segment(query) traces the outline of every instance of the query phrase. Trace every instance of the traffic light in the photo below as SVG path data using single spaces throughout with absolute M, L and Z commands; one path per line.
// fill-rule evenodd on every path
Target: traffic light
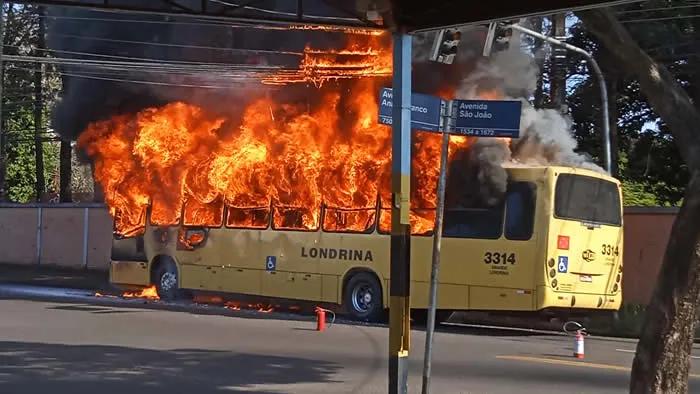
M 435 38 L 432 49 L 430 59 L 432 61 L 445 64 L 452 64 L 457 53 L 459 42 L 460 42 L 462 33 L 456 29 L 444 29 L 439 31 Z
M 502 21 L 504 22 L 492 23 L 489 24 L 488 31 L 484 45 L 483 56 L 490 56 L 491 53 L 507 50 L 510 48 L 513 36 L 513 30 L 506 27 L 518 21 Z

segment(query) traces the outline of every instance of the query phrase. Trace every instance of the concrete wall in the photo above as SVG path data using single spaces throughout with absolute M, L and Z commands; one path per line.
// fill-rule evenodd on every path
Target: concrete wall
M 71 268 L 108 269 L 111 242 L 112 220 L 106 208 L 101 204 L 71 204 L 0 205 L 0 263 L 27 265 L 51 265 Z M 677 212 L 676 208 L 628 207 L 625 211 L 625 235 L 623 292 L 625 301 L 646 304 L 651 297 L 673 221 Z
M 71 268 L 108 269 L 110 255 L 112 220 L 106 207 L 100 204 L 2 204 L 0 208 L 0 263 L 27 265 L 50 265 Z
M 670 232 L 678 210 L 677 208 L 648 207 L 625 207 L 624 224 L 625 228 L 624 240 L 623 294 L 625 302 L 647 304 L 650 300 L 663 259 L 665 249 L 669 239 Z

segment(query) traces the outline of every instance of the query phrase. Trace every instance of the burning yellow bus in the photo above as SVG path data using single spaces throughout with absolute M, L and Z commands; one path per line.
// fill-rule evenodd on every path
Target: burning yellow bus
M 196 214 L 202 206 L 189 200 L 183 205 L 179 223 L 168 226 L 153 222 L 154 204 L 141 218 L 143 226 L 137 235 L 115 238 L 110 275 L 113 284 L 127 286 L 155 286 L 162 299 L 178 298 L 185 289 L 342 304 L 353 318 L 377 320 L 388 306 L 390 238 L 388 232 L 390 209 L 380 201 L 376 206 L 363 209 L 342 209 L 323 204 L 312 227 L 291 229 L 289 223 L 302 223 L 308 210 L 276 205 L 240 208 L 219 204 L 209 225 L 197 224 Z M 550 166 L 505 166 L 508 176 L 507 193 L 495 206 L 475 208 L 448 206 L 445 217 L 437 308 L 443 312 L 465 310 L 530 312 L 560 314 L 588 313 L 618 310 L 621 303 L 622 257 L 622 213 L 620 184 L 614 178 L 589 170 Z M 411 303 L 418 311 L 427 308 L 431 255 L 432 230 L 411 236 Z
M 110 277 L 115 286 L 156 286 L 160 298 L 174 299 L 189 291 L 221 292 L 342 304 L 355 319 L 377 320 L 388 304 L 391 209 L 391 128 L 377 123 L 379 90 L 391 84 L 390 36 L 348 35 L 345 50 L 318 50 L 306 46 L 298 69 L 269 74 L 262 82 L 275 87 L 265 92 L 232 89 L 222 101 L 174 102 L 119 114 L 91 123 L 76 142 L 94 164 L 94 173 L 114 218 L 115 232 Z M 620 183 L 591 164 L 580 163 L 568 125 L 557 111 L 536 111 L 524 98 L 520 137 L 516 140 L 450 137 L 448 182 L 438 301 L 440 311 L 468 310 L 565 314 L 615 311 L 621 303 L 622 249 L 622 212 Z M 534 73 L 515 50 L 468 65 L 456 60 L 452 72 L 423 63 L 414 91 L 438 94 L 447 100 L 455 97 L 497 100 L 507 97 L 530 97 Z M 427 306 L 441 136 L 416 130 L 412 135 L 411 174 L 411 253 L 412 307 L 421 312 Z

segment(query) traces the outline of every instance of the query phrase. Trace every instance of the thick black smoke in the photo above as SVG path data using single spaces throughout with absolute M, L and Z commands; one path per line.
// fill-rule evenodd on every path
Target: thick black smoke
M 481 138 L 472 144 L 457 152 L 448 170 L 449 174 L 446 199 L 447 206 L 452 207 L 458 206 L 475 208 L 479 207 L 484 208 L 494 206 L 501 202 L 507 187 L 508 175 L 502 164 L 510 160 L 510 152 L 507 146 L 500 140 Z
M 214 63 L 225 65 L 259 62 L 283 66 L 298 66 L 300 57 L 273 53 L 278 50 L 300 52 L 311 39 L 314 47 L 322 49 L 341 46 L 343 38 L 340 34 L 296 31 L 266 30 L 198 20 L 193 18 L 96 11 L 82 8 L 52 7 L 48 9 L 47 45 L 57 58 L 126 61 L 135 60 L 179 62 Z M 122 113 L 134 113 L 148 107 L 161 105 L 174 101 L 184 101 L 196 104 L 206 104 L 209 109 L 226 106 L 220 110 L 230 113 L 245 106 L 237 105 L 233 109 L 230 103 L 240 104 L 252 98 L 260 84 L 256 81 L 242 82 L 204 72 L 173 72 L 165 68 L 161 70 L 138 71 L 95 69 L 84 66 L 62 65 L 64 92 L 54 112 L 52 122 L 55 130 L 65 139 L 75 140 L 90 123 Z M 255 7 L 280 12 L 295 12 L 296 2 L 281 0 L 255 1 Z M 320 2 L 306 1 L 304 5 L 306 11 L 315 15 L 328 16 L 336 12 Z M 119 2 L 128 6 L 148 4 L 151 0 L 134 0 Z M 194 0 L 180 3 L 195 9 L 201 2 Z M 226 5 L 220 5 L 214 12 L 226 10 Z M 265 54 L 240 49 L 256 50 L 265 49 Z M 209 86 L 221 86 L 226 88 L 212 90 Z M 216 2 L 210 2 L 210 7 L 216 7 Z

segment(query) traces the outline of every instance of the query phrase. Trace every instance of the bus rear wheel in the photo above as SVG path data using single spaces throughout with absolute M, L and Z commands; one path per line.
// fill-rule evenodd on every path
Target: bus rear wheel
M 168 301 L 174 301 L 183 298 L 183 293 L 179 286 L 179 276 L 177 266 L 171 259 L 167 259 L 159 264 L 155 272 L 154 279 L 157 292 L 160 299 Z
M 367 321 L 379 321 L 382 317 L 384 313 L 383 304 L 382 290 L 379 282 L 374 275 L 367 272 L 361 272 L 352 276 L 348 281 L 344 290 L 344 307 L 353 319 Z

